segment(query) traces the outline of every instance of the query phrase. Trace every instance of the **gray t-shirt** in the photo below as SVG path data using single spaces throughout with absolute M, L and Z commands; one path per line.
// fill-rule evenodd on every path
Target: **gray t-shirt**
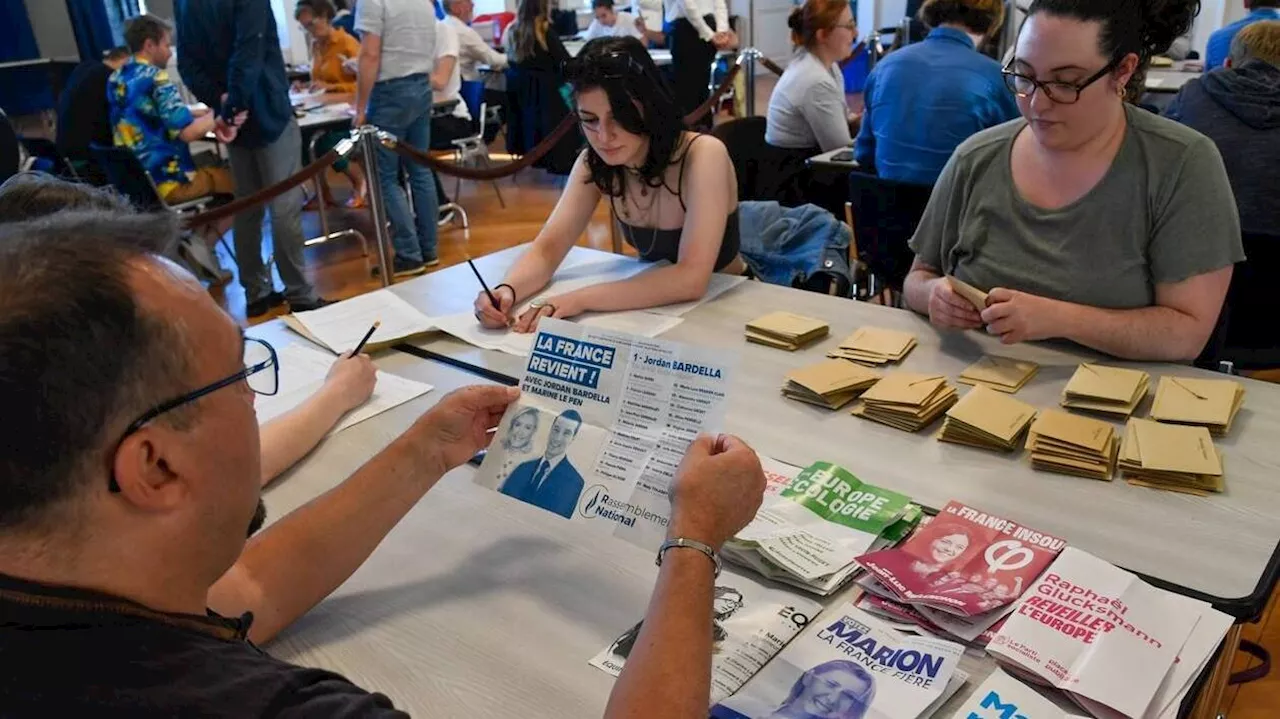
M 1244 259 L 1239 218 L 1220 154 L 1209 139 L 1189 128 L 1136 107 L 1126 106 L 1128 128 L 1120 150 L 1104 178 L 1080 200 L 1058 210 L 1047 210 L 1033 206 L 1019 195 L 1012 180 L 1009 156 L 1015 138 L 1028 124 L 1021 118 L 981 132 L 962 143 L 946 165 L 910 246 L 922 262 L 983 289 L 1005 287 L 1056 299 L 1103 308 L 1129 309 L 1153 306 L 1156 284 L 1174 283 L 1231 265 Z
M 770 98 L 767 116 L 766 142 L 775 147 L 794 149 L 818 147 L 823 152 L 851 145 L 852 139 L 848 123 L 843 75 L 837 66 L 824 66 L 817 57 L 802 50 L 793 60 L 781 77 Z
M 430 73 L 434 66 L 436 39 L 436 17 L 431 3 L 426 0 L 360 0 L 354 28 L 359 32 L 377 34 L 381 39 L 381 59 L 377 81 L 384 81 L 421 73 Z

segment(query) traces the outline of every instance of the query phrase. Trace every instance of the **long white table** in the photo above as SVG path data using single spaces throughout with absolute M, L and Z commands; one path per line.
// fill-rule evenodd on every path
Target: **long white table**
M 691 313 L 663 338 L 730 349 L 741 356 L 731 390 L 727 430 L 742 436 L 762 453 L 801 466 L 822 458 L 839 463 L 872 483 L 901 491 L 928 505 L 941 508 L 952 497 L 1063 537 L 1078 547 L 1192 595 L 1206 599 L 1243 620 L 1259 614 L 1275 582 L 1280 505 L 1280 387 L 1246 379 L 1246 402 L 1230 435 L 1217 441 L 1225 456 L 1227 493 L 1203 499 L 1130 486 L 1122 480 L 1104 483 L 1033 471 L 1022 451 L 1009 456 L 938 442 L 929 434 L 912 435 L 840 412 L 831 412 L 784 399 L 778 391 L 788 370 L 816 362 L 859 326 L 870 325 L 912 331 L 920 343 L 901 366 L 902 370 L 946 374 L 953 382 L 962 369 L 988 352 L 1037 361 L 1043 369 L 1017 397 L 1040 408 L 1056 407 L 1062 389 L 1080 361 L 1101 356 L 1074 346 L 1041 344 L 1006 347 L 982 333 L 941 333 L 914 313 L 749 281 Z M 826 320 L 832 335 L 820 344 L 792 354 L 744 342 L 743 328 L 746 321 L 779 308 Z M 429 315 L 469 311 L 479 287 L 469 269 L 462 265 L 393 286 L 393 291 Z M 476 348 L 443 335 L 432 335 L 411 343 L 420 348 L 515 377 L 523 370 L 522 358 Z M 523 249 L 513 248 L 476 260 L 483 274 L 494 285 Z M 1216 376 L 1191 367 L 1154 363 L 1120 363 L 1158 375 Z M 577 247 L 573 253 L 606 259 L 618 256 Z

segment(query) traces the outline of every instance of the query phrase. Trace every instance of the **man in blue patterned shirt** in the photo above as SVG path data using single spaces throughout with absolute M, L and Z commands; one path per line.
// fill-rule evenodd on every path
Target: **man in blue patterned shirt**
M 115 146 L 130 148 L 139 158 L 155 183 L 162 198 L 170 204 L 177 204 L 212 194 L 234 194 L 234 186 L 230 173 L 223 167 L 196 168 L 187 144 L 214 132 L 222 142 L 230 142 L 236 135 L 236 127 L 218 124 L 213 113 L 208 110 L 193 111 L 187 107 L 165 68 L 172 55 L 170 25 L 152 15 L 143 15 L 130 21 L 124 36 L 133 56 L 110 76 L 107 90 Z

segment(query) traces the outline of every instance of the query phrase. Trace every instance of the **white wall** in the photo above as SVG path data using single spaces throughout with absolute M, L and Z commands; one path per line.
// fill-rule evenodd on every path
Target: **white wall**
M 41 57 L 50 58 L 79 58 L 78 51 L 65 2 L 60 0 L 24 0 Z

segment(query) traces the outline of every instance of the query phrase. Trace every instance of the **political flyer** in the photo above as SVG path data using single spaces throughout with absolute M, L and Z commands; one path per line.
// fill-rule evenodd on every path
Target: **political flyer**
M 981 686 L 977 688 L 969 698 L 954 715 L 954 719 L 1011 719 L 1015 717 L 1021 719 L 1087 719 L 1084 715 L 1072 712 L 1001 670 L 997 668 Z
M 771 587 L 727 569 L 716 579 L 713 606 L 713 640 L 711 702 L 715 703 L 731 695 L 775 656 L 819 614 L 822 604 L 791 591 Z M 608 647 L 590 661 L 591 665 L 616 677 L 620 674 L 642 628 L 641 621 L 625 631 Z
M 933 521 L 916 532 L 899 547 L 870 553 L 859 557 L 857 561 L 886 588 L 903 601 L 967 617 L 991 612 L 1015 601 L 1067 545 L 1063 540 L 956 502 L 950 502 Z
M 935 638 L 902 634 L 878 619 L 846 603 L 830 611 L 808 631 L 798 637 L 735 694 L 712 707 L 712 719 L 808 719 L 815 716 L 830 719 L 921 719 L 940 706 L 955 676 L 964 649 L 959 644 Z
M 859 555 L 888 543 L 882 536 L 912 509 L 917 520 L 920 514 L 907 496 L 866 484 L 846 469 L 827 462 L 817 462 L 801 472 L 775 496 L 767 497 L 753 521 L 726 544 L 723 553 L 727 559 L 750 564 L 750 555 L 756 554 L 790 574 L 798 584 L 820 594 L 829 594 L 845 582 L 859 567 L 854 561 Z
M 1094 716 L 1142 718 L 1160 716 L 1194 678 L 1193 668 L 1203 665 L 1225 633 L 1230 621 L 1205 603 L 1150 586 L 1132 574 L 1075 548 L 1068 548 L 1030 588 L 987 648 L 999 662 L 1070 694 Z M 1201 622 L 1207 623 L 1202 633 L 1195 630 Z
M 478 484 L 654 551 L 665 538 L 669 515 L 668 489 L 688 447 L 699 433 L 717 433 L 722 426 L 734 356 L 725 352 L 594 328 L 546 318 L 540 324 L 520 385 L 522 396 L 505 414 L 474 482 Z

